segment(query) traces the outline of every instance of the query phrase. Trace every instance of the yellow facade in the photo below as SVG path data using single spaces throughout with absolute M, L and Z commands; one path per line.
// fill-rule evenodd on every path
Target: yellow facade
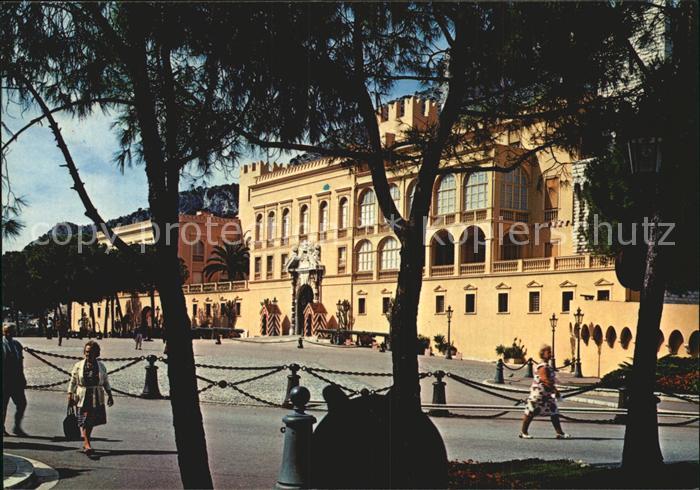
M 464 359 L 496 360 L 495 346 L 520 339 L 534 358 L 542 343 L 551 343 L 552 335 L 549 319 L 553 313 L 558 317 L 554 352 L 559 364 L 571 355 L 573 312 L 580 306 L 591 337 L 581 347 L 585 375 L 592 375 L 603 374 L 632 357 L 637 311 L 636 293 L 627 290 L 617 281 L 612 261 L 586 253 L 585 244 L 576 231 L 585 211 L 575 196 L 585 164 L 565 152 L 542 152 L 519 172 L 506 173 L 484 172 L 469 180 L 461 173 L 436 181 L 431 216 L 427 217 L 426 262 L 418 318 L 418 332 L 431 338 L 439 333 L 447 336 L 448 324 L 445 309 L 452 306 L 451 338 Z M 276 299 L 285 333 L 294 330 L 292 277 L 284 267 L 294 247 L 306 241 L 319 246 L 323 275 L 314 299 L 325 307 L 327 324 L 335 325 L 336 302 L 348 299 L 352 305 L 353 329 L 388 332 L 388 323 L 383 310 L 395 291 L 398 266 L 396 244 L 376 201 L 371 202 L 372 182 L 369 172 L 323 158 L 295 165 L 256 163 L 245 165 L 240 172 L 239 217 L 251 250 L 249 281 L 185 285 L 188 312 L 232 299 L 241 304 L 237 326 L 252 335 L 261 334 L 261 302 Z M 692 334 L 697 345 L 698 305 L 665 304 L 661 327 L 664 338 L 659 355 L 674 351 L 684 356 Z M 383 139 L 391 143 L 409 125 L 421 126 L 436 116 L 435 104 L 410 97 L 389 105 L 379 120 Z M 503 131 L 498 144 L 468 157 L 479 166 L 504 165 L 513 154 L 532 147 L 528 131 Z M 398 209 L 406 215 L 415 174 L 410 168 L 389 175 Z M 531 239 L 527 245 L 516 245 L 511 237 L 521 238 L 526 231 Z M 628 328 L 633 338 L 621 342 L 622 329 Z M 479 237 L 485 244 L 474 247 L 470 237 Z M 592 333 L 597 325 L 602 332 L 603 341 Z M 519 232 L 507 236 L 512 226 Z M 684 340 L 676 347 L 679 333 Z

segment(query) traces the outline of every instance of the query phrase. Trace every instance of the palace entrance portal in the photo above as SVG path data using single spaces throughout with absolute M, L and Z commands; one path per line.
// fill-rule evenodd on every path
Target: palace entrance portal
M 291 278 L 291 308 L 293 323 L 290 333 L 294 335 L 304 335 L 308 336 L 312 334 L 312 327 L 310 323 L 307 328 L 304 319 L 304 312 L 309 304 L 316 304 L 321 302 L 321 286 L 325 268 L 320 261 L 320 246 L 304 242 L 293 248 L 287 261 L 285 267 Z

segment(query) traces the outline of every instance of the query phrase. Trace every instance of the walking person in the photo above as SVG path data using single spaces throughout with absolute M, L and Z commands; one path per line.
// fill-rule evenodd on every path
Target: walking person
M 556 432 L 556 438 L 561 439 L 567 439 L 571 437 L 562 430 L 557 404 L 557 399 L 560 395 L 556 385 L 555 369 L 549 365 L 552 354 L 550 346 L 544 345 L 540 350 L 539 355 L 542 361 L 536 366 L 536 370 L 528 398 L 521 430 L 519 437 L 525 439 L 531 439 L 528 430 L 531 423 L 535 416 L 542 415 L 549 416 Z
M 142 350 L 143 335 L 143 331 L 144 329 L 143 325 L 140 325 L 136 328 L 135 333 L 135 350 Z
M 68 391 L 68 404 L 77 406 L 78 412 L 77 417 L 83 440 L 83 452 L 90 458 L 94 453 L 90 440 L 94 427 L 106 424 L 105 392 L 106 396 L 106 406 L 113 406 L 113 398 L 106 368 L 100 360 L 100 347 L 97 342 L 90 340 L 84 346 L 84 359 L 78 362 L 73 366 Z
M 14 326 L 8 325 L 3 328 L 2 370 L 3 406 L 3 432 L 6 437 L 10 434 L 5 430 L 5 420 L 9 401 L 12 400 L 16 409 L 13 433 L 18 436 L 26 436 L 27 434 L 22 430 L 21 425 L 26 408 L 27 403 L 25 394 L 26 382 L 23 367 L 23 350 L 22 346 L 18 341 L 14 339 Z

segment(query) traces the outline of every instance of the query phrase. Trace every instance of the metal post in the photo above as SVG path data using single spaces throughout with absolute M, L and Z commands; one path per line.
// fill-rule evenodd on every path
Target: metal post
M 146 373 L 145 382 L 141 397 L 148 399 L 159 399 L 163 398 L 159 389 L 157 373 L 158 367 L 154 365 L 158 358 L 154 355 L 150 355 L 145 358 L 149 364 L 145 369 Z
M 534 362 L 532 358 L 528 358 L 527 365 L 525 377 L 528 378 L 534 378 L 533 366 Z
M 452 358 L 452 354 L 451 333 L 451 325 L 452 309 L 450 305 L 449 304 L 446 312 L 447 314 L 448 330 L 448 334 L 447 345 L 448 343 L 447 352 L 445 358 L 449 360 L 453 359 Z
M 504 366 L 503 361 L 504 360 L 500 359 L 497 361 L 496 368 L 496 373 L 494 381 L 498 384 L 504 384 Z
M 577 354 L 575 364 L 574 378 L 582 378 L 583 376 L 581 367 L 580 354 L 581 333 L 580 326 L 579 327 L 579 332 L 577 338 Z
M 291 390 L 289 396 L 294 408 L 293 412 L 283 418 L 285 426 L 280 429 L 284 436 L 284 444 L 282 462 L 277 483 L 277 488 L 308 488 L 310 484 L 311 470 L 311 449 L 313 424 L 317 421 L 315 417 L 304 413 L 305 407 L 310 398 L 310 391 L 304 387 L 296 386 Z
M 628 409 L 628 395 L 626 387 L 623 386 L 618 389 L 618 404 L 617 408 L 622 409 Z M 614 422 L 621 424 L 625 424 L 627 419 L 627 414 L 617 414 L 614 418 Z
M 299 337 L 298 339 L 298 343 L 297 348 L 301 349 L 305 348 L 303 346 L 303 337 Z
M 297 373 L 300 369 L 300 365 L 294 363 L 289 365 L 289 369 L 292 373 L 287 376 L 287 385 L 285 397 L 283 404 L 284 407 L 289 408 L 293 406 L 290 396 L 292 389 L 299 386 L 300 377 Z
M 439 370 L 433 373 L 436 379 L 433 383 L 433 392 L 432 403 L 444 405 L 446 404 L 446 393 L 445 389 L 446 383 L 442 380 L 446 374 L 443 370 Z M 442 409 L 431 409 L 428 415 L 437 416 L 447 416 L 450 414 L 448 410 Z

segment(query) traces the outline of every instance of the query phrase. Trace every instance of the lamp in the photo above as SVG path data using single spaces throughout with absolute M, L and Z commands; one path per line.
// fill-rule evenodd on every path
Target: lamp
M 662 139 L 657 137 L 650 137 L 648 138 L 637 138 L 629 140 L 627 144 L 628 148 L 628 156 L 632 174 L 636 175 L 658 173 L 660 172 L 662 157 Z
M 581 330 L 581 326 L 583 319 L 584 315 L 579 306 L 574 314 L 575 321 L 578 328 L 577 341 L 577 352 L 575 364 L 575 368 L 574 377 L 579 378 L 583 377 L 582 373 L 580 355 Z
M 553 313 L 550 319 L 549 319 L 551 327 L 552 333 L 551 356 L 550 362 L 553 369 L 556 365 L 555 358 L 555 332 L 558 320 L 554 313 Z
M 447 350 L 446 359 L 452 359 L 452 354 L 451 331 L 451 320 L 453 312 L 451 305 L 448 305 L 446 312 L 448 324 L 448 334 L 447 345 L 448 343 Z

